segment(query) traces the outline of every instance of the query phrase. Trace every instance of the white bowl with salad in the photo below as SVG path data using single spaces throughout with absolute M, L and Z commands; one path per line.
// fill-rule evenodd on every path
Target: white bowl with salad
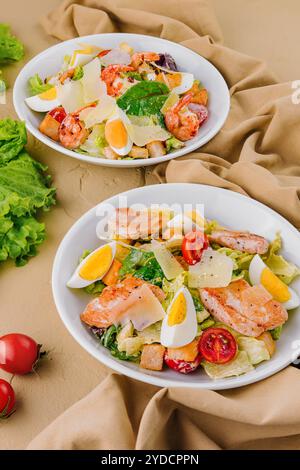
M 57 309 L 65 325 L 73 336 L 88 352 L 105 365 L 132 378 L 163 387 L 181 386 L 194 388 L 225 389 L 246 385 L 268 377 L 288 365 L 299 355 L 300 307 L 300 234 L 288 221 L 266 206 L 240 194 L 211 186 L 188 184 L 169 184 L 142 187 L 122 194 L 127 200 L 127 205 L 119 208 L 119 195 L 112 197 L 89 211 L 77 221 L 66 235 L 57 252 L 53 267 L 52 288 Z M 198 204 L 203 204 L 204 212 L 198 210 Z
M 160 38 L 134 34 L 112 33 L 94 35 L 77 38 L 60 43 L 44 51 L 27 63 L 20 73 L 15 83 L 13 97 L 15 109 L 20 119 L 24 120 L 29 131 L 37 138 L 50 147 L 64 154 L 80 160 L 99 165 L 129 167 L 152 165 L 184 155 L 202 146 L 217 134 L 223 125 L 229 112 L 230 100 L 227 85 L 219 71 L 208 61 L 188 48 Z

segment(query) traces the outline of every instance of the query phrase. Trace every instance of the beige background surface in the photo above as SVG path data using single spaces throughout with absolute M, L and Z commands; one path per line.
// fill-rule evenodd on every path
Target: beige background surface
M 14 379 L 14 385 L 18 398 L 18 411 L 10 420 L 0 423 L 0 449 L 22 449 L 33 437 L 60 413 L 92 389 L 105 374 L 105 369 L 78 346 L 65 330 L 55 310 L 52 299 L 50 281 L 52 260 L 57 247 L 65 232 L 80 215 L 93 205 L 111 195 L 144 184 L 144 170 L 117 170 L 80 164 L 76 161 L 48 151 L 45 158 L 43 145 L 31 141 L 29 147 L 30 153 L 48 165 L 58 191 L 58 205 L 46 217 L 48 239 L 41 248 L 39 256 L 31 261 L 26 267 L 19 269 L 12 266 L 1 267 L 0 299 L 1 333 L 16 331 L 28 333 L 44 344 L 45 349 L 50 350 L 50 357 L 38 371 L 38 376 L 33 375 Z M 212 0 L 224 34 L 225 44 L 240 51 L 264 59 L 281 80 L 297 79 L 297 66 L 300 56 L 297 39 L 300 5 L 297 0 Z M 14 31 L 26 45 L 26 60 L 56 41 L 46 36 L 38 24 L 38 19 L 58 4 L 60 0 L 9 0 L 1 12 L 1 20 L 10 23 Z M 11 85 L 22 63 L 5 69 L 6 76 Z M 0 116 L 13 115 L 10 90 L 8 97 L 8 106 L 0 106 Z M 21 284 L 26 296 L 18 297 L 18 288 Z

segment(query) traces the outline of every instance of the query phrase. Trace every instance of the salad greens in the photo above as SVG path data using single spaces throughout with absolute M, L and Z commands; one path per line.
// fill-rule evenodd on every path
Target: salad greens
M 34 76 L 30 77 L 28 81 L 28 85 L 30 96 L 33 96 L 48 91 L 51 87 L 52 89 L 53 85 L 44 82 L 37 73 Z
M 24 123 L 20 121 L 15 121 L 9 118 L 0 121 L 0 166 L 7 164 L 10 160 L 14 159 L 20 153 L 27 141 L 26 129 Z
M 282 247 L 282 241 L 279 233 L 276 237 L 271 243 L 267 255 L 262 257 L 269 268 L 284 282 L 288 285 L 300 274 L 300 269 L 292 263 L 285 260 L 283 256 L 278 254 Z
M 117 327 L 115 325 L 111 325 L 105 332 L 101 337 L 101 342 L 104 347 L 108 349 L 113 356 L 121 360 L 134 361 L 138 360 L 138 355 L 129 355 L 125 352 L 118 349 L 117 338 L 118 335 L 122 329 L 121 325 Z
M 144 280 L 158 286 L 161 286 L 164 278 L 163 272 L 160 266 L 155 257 L 153 252 L 147 252 L 137 249 L 133 248 L 124 260 L 121 268 L 119 273 L 121 278 L 126 276 L 124 275 L 132 274 L 136 277 Z
M 0 24 L 0 64 L 6 64 L 11 62 L 18 61 L 22 59 L 24 55 L 24 48 L 22 43 L 14 36 L 11 33 L 9 25 L 5 24 Z
M 3 261 L 9 258 L 14 260 L 17 266 L 25 265 L 29 257 L 35 256 L 37 252 L 36 247 L 42 243 L 45 238 L 45 225 L 36 220 L 35 215 L 40 208 L 47 212 L 55 202 L 55 188 L 50 187 L 50 176 L 44 174 L 47 168 L 30 157 L 23 148 L 27 140 L 25 126 L 22 122 L 5 119 L 0 121 L 0 260 Z
M 169 88 L 163 83 L 151 81 L 142 81 L 128 89 L 117 101 L 118 106 L 122 109 L 126 111 L 127 115 L 144 116 L 159 115 L 161 109 L 169 94 Z

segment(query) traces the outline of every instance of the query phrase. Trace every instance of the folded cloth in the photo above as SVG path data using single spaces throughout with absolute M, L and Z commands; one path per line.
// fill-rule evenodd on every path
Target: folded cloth
M 300 447 L 300 399 L 299 394 L 300 374 L 297 369 L 290 367 L 261 382 L 237 389 L 218 392 L 207 390 L 194 390 L 182 388 L 159 389 L 116 374 L 110 375 L 93 391 L 86 397 L 74 405 L 57 419 L 30 443 L 28 449 L 62 449 L 66 450 L 91 449 L 140 449 L 162 450 L 175 449 L 188 450 L 199 449 L 203 450 L 234 449 L 291 449 Z
M 293 103 L 291 83 L 279 84 L 262 62 L 224 47 L 219 26 L 207 2 L 203 0 L 108 0 L 66 0 L 43 20 L 44 30 L 62 40 L 88 34 L 119 31 L 155 35 L 183 44 L 210 60 L 222 73 L 230 89 L 231 97 L 231 109 L 226 124 L 218 135 L 198 151 L 146 172 L 146 183 L 157 181 L 204 183 L 229 189 L 250 195 L 281 213 L 300 228 L 300 168 L 298 159 L 300 107 Z M 140 383 L 116 374 L 109 375 L 96 389 L 58 418 L 30 443 L 28 449 L 258 449 L 288 449 L 300 447 L 300 400 L 299 396 L 300 376 L 298 369 L 290 367 L 261 382 L 243 388 L 217 392 L 206 390 L 174 389 L 161 389 Z

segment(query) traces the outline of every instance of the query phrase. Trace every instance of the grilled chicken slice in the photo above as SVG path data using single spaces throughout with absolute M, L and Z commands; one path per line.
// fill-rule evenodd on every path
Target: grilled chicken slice
M 243 252 L 246 252 L 252 254 L 263 254 L 267 252 L 269 245 L 269 243 L 264 237 L 246 232 L 233 231 L 220 229 L 212 232 L 209 236 L 209 240 L 213 242 L 218 243 L 219 245 Z
M 251 293 L 253 288 L 245 280 L 238 280 L 223 288 L 204 288 L 200 289 L 200 296 L 205 307 L 215 319 L 231 327 L 238 332 L 245 335 L 255 337 L 260 335 L 266 330 L 272 329 L 284 323 L 288 317 L 287 312 L 281 304 L 274 300 L 264 293 L 256 292 L 257 301 L 253 301 L 254 297 Z

